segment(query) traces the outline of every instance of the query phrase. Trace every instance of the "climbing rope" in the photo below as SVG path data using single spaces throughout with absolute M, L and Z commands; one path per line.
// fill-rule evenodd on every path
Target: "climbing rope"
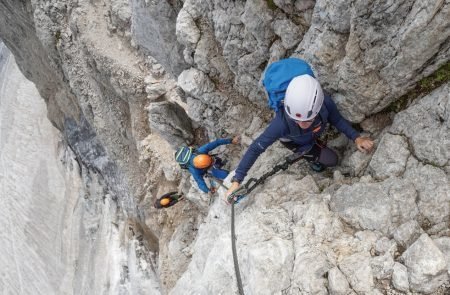
M 239 293 L 240 295 L 244 295 L 243 287 L 241 278 L 237 256 L 236 246 L 235 225 L 235 221 L 234 206 L 236 202 L 231 203 L 231 234 L 232 250 L 234 266 L 237 282 Z M 227 188 L 223 183 L 223 181 L 213 176 L 212 174 L 208 173 L 207 176 L 212 178 L 222 187 L 227 190 L 228 190 L 228 186 Z
M 237 282 L 239 293 L 240 295 L 244 295 L 243 287 L 241 278 L 240 273 L 237 255 L 236 246 L 235 225 L 234 226 L 235 221 L 235 217 L 234 210 L 235 203 L 233 202 L 231 206 L 231 235 L 232 249 L 233 259 L 235 271 Z
M 258 179 L 254 178 L 250 178 L 245 185 L 235 191 L 227 197 L 228 202 L 231 203 L 231 235 L 232 249 L 233 259 L 239 294 L 244 295 L 243 287 L 241 278 L 240 273 L 237 255 L 236 247 L 235 224 L 235 217 L 234 208 L 235 204 L 239 202 L 243 198 L 255 189 L 259 185 L 264 183 L 267 179 L 281 170 L 286 170 L 289 166 L 298 161 L 302 158 L 305 153 L 293 153 L 285 158 L 284 162 L 275 166 L 274 166 L 272 170 L 264 174 Z M 209 174 L 209 176 L 213 178 L 224 188 L 228 190 L 228 188 L 224 185 L 222 181 Z

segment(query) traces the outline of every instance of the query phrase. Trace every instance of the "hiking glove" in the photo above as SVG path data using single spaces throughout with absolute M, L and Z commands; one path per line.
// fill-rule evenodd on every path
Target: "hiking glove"
M 238 189 L 239 189 L 240 184 L 238 184 L 240 183 L 235 181 L 233 182 L 232 183 L 225 196 L 225 200 L 227 204 L 231 205 L 231 203 L 229 201 L 229 197 L 232 193 Z

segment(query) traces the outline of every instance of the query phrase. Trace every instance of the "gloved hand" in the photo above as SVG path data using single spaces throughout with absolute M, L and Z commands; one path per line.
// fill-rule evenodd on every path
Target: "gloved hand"
M 366 153 L 370 153 L 372 151 L 374 144 L 374 143 L 370 138 L 366 137 L 361 137 L 361 136 L 355 139 L 355 143 L 359 151 Z
M 216 187 L 212 186 L 208 189 L 211 191 L 209 192 L 213 194 L 216 193 L 217 190 Z
M 234 181 L 231 185 L 227 191 L 225 199 L 225 202 L 230 205 L 232 204 L 231 199 L 231 194 L 238 189 L 239 189 L 240 185 L 238 182 Z

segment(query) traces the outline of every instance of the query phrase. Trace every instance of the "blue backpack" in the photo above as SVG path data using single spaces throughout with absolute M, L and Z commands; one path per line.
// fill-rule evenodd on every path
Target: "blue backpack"
M 175 159 L 182 169 L 188 169 L 189 165 L 189 161 L 192 155 L 195 154 L 195 149 L 192 147 L 188 147 L 185 146 L 178 148 L 176 152 L 175 153 Z
M 275 111 L 278 111 L 285 96 L 286 90 L 290 82 L 294 77 L 306 74 L 315 77 L 313 72 L 309 64 L 305 61 L 301 59 L 295 58 L 288 58 L 286 59 L 282 59 L 278 61 L 271 64 L 267 69 L 264 76 L 263 84 L 268 94 L 269 100 L 269 107 Z

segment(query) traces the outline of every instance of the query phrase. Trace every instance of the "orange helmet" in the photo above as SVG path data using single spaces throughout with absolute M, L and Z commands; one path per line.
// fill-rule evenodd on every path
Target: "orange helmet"
M 193 160 L 194 167 L 197 168 L 202 169 L 210 167 L 213 163 L 213 159 L 210 155 L 206 154 L 201 154 L 196 156 L 195 156 Z
M 170 203 L 170 199 L 168 198 L 164 198 L 160 200 L 160 204 L 163 206 L 165 206 L 169 204 Z

